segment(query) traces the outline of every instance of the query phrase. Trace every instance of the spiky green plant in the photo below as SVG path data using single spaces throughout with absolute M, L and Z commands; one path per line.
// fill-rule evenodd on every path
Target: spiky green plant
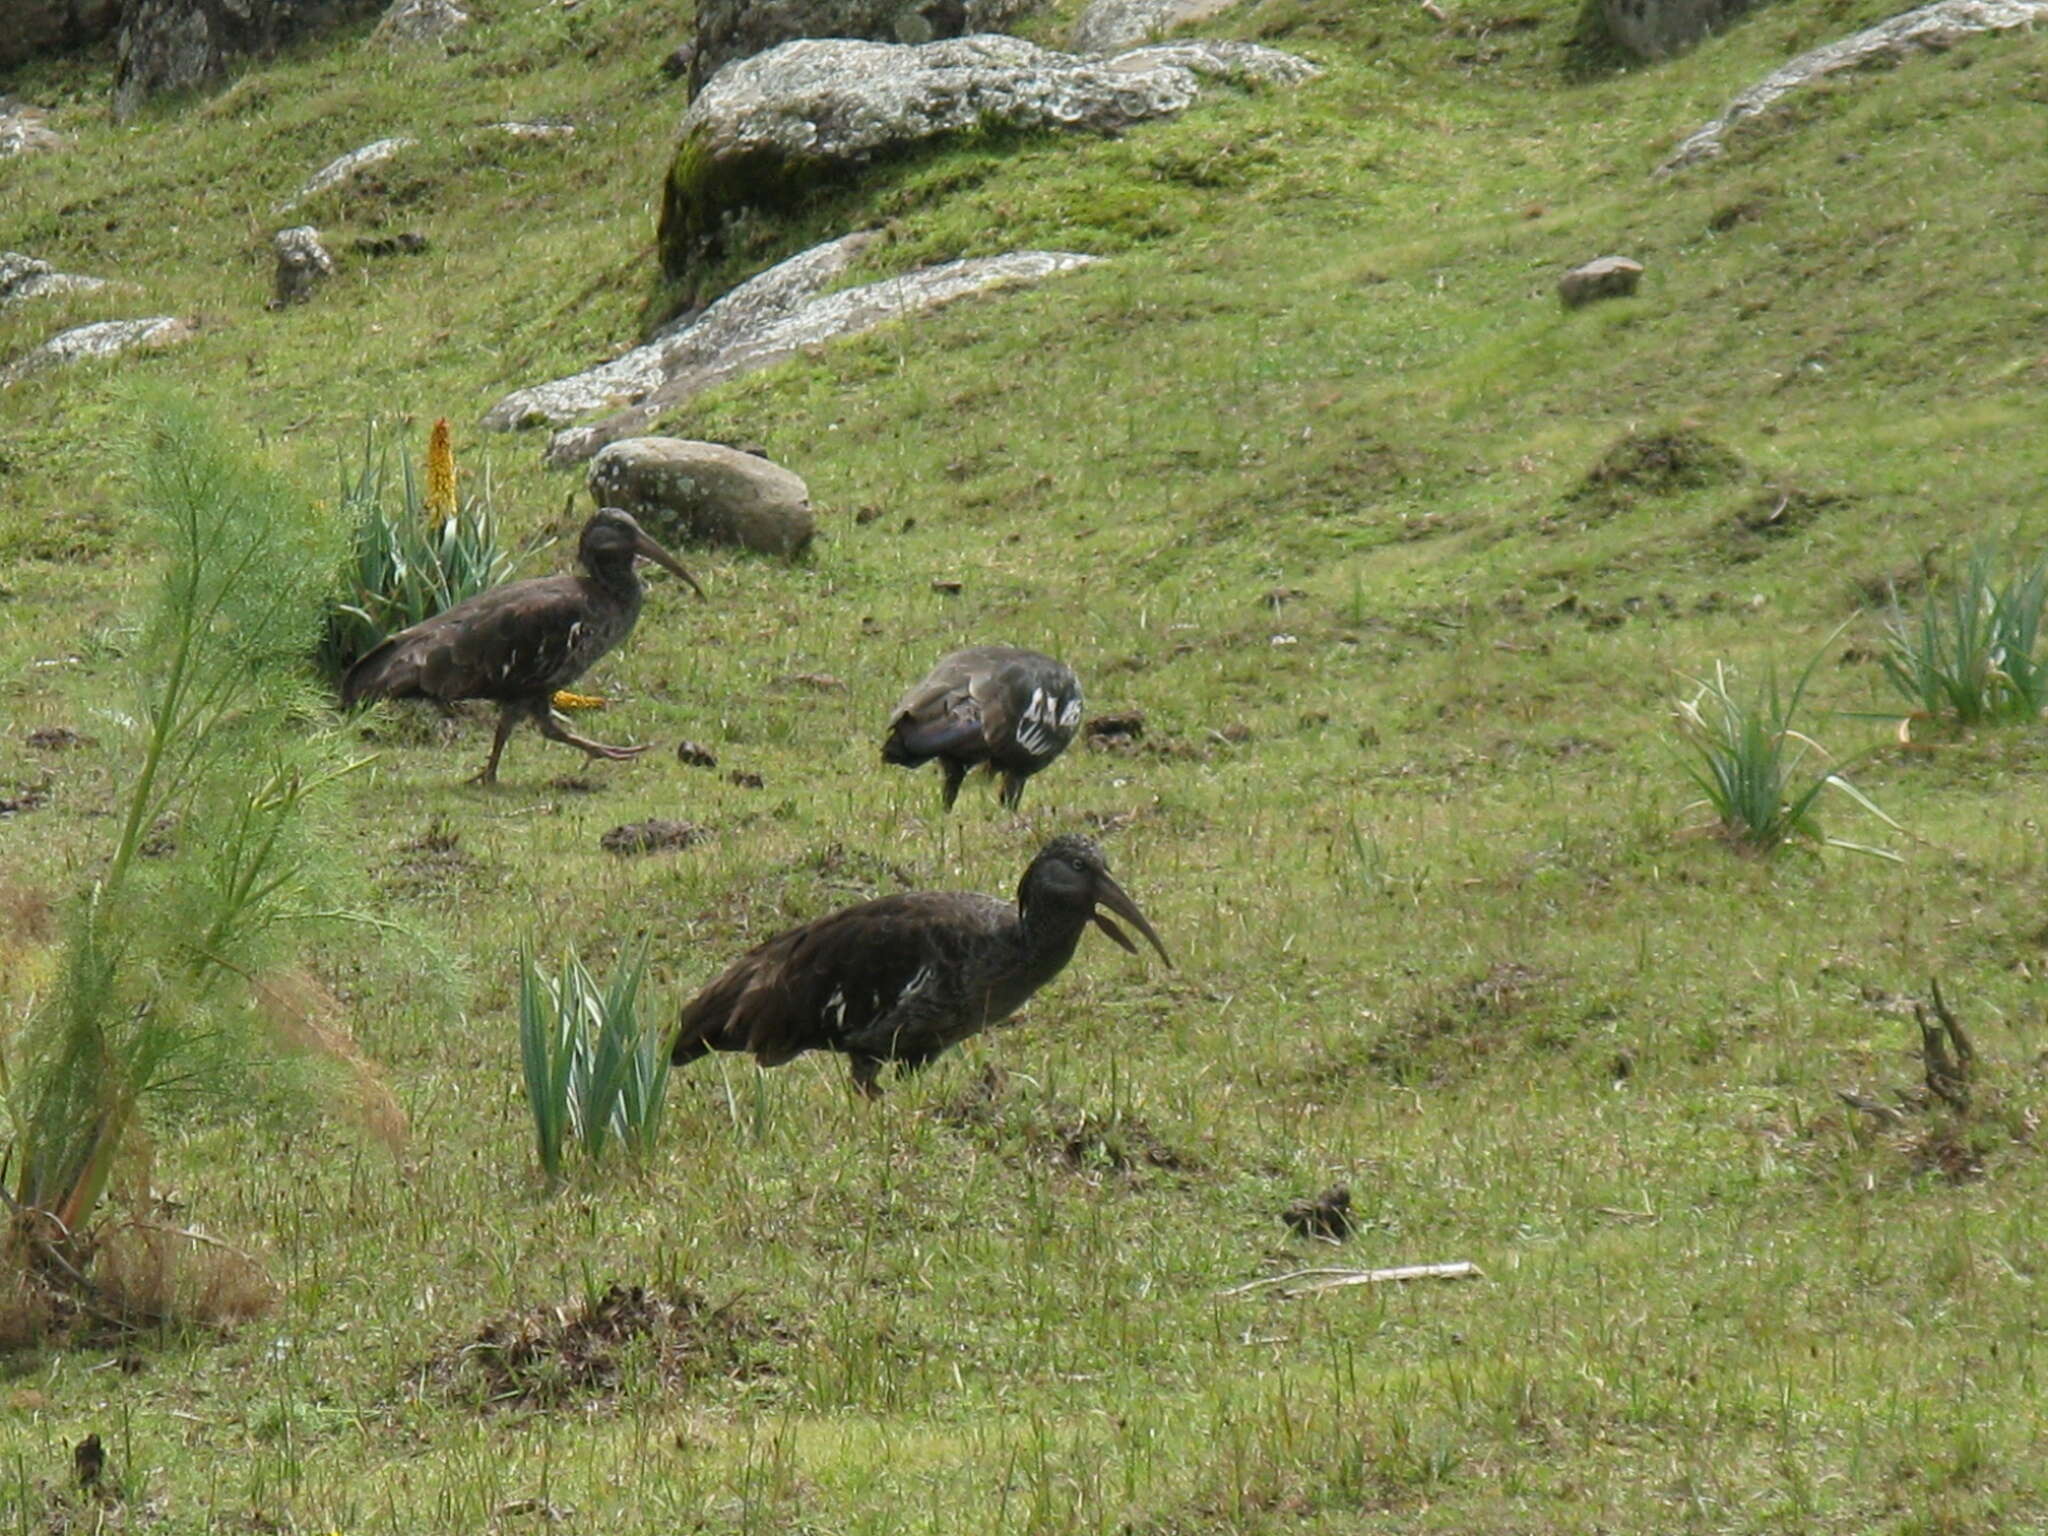
M 1978 544 L 1960 577 L 1924 606 L 1916 619 L 1906 615 L 1895 594 L 1885 624 L 1884 672 L 1894 687 L 1922 715 L 1966 726 L 2035 720 L 2048 708 L 2048 669 L 2037 655 L 2044 604 L 2048 604 L 2048 555 L 2029 563 L 2008 562 L 1997 542 Z
M 161 577 L 139 642 L 129 651 L 136 701 L 115 720 L 133 732 L 136 755 L 116 812 L 113 848 L 69 912 L 58 981 L 14 1041 L 1 1085 L 10 1119 L 14 1257 L 77 1269 L 85 1262 L 84 1228 L 105 1191 L 116 1155 L 151 1114 L 223 1103 L 222 1089 L 244 1086 L 266 1052 L 247 986 L 278 964 L 286 939 L 340 913 L 331 896 L 330 864 L 306 821 L 321 792 L 354 765 L 338 759 L 332 739 L 304 726 L 312 711 L 301 669 L 327 559 L 317 529 L 285 490 L 248 468 L 196 413 L 165 407 L 154 412 L 143 435 L 138 503 L 162 551 Z
M 398 455 L 399 474 L 393 498 L 390 452 L 373 425 L 366 430 L 360 465 L 341 471 L 340 506 L 352 543 L 336 592 L 328 604 L 325 629 L 317 651 L 321 671 L 335 678 L 386 638 L 506 579 L 515 558 L 498 543 L 491 476 L 486 467 L 479 492 L 454 509 L 453 473 L 441 454 L 430 454 L 430 495 L 424 495 L 408 458 Z
M 669 1065 L 658 1028 L 640 1026 L 636 1007 L 647 964 L 645 946 L 621 961 L 602 990 L 577 956 L 565 953 L 557 976 L 550 978 L 529 953 L 522 952 L 519 1024 L 524 1076 L 541 1168 L 551 1187 L 562 1180 L 570 1140 L 580 1143 L 586 1161 L 602 1157 L 614 1136 L 636 1160 L 651 1154 L 661 1123 Z
M 1845 777 L 1818 742 L 1792 725 L 1823 650 L 1808 664 L 1787 693 L 1774 668 L 1753 696 L 1737 695 L 1724 665 L 1717 661 L 1712 680 L 1697 680 L 1694 695 L 1677 701 L 1674 718 L 1683 747 L 1684 767 L 1704 796 L 1686 809 L 1708 808 L 1716 828 L 1740 849 L 1768 854 L 1796 841 L 1832 845 L 1896 860 L 1890 851 L 1827 836 L 1820 825 L 1816 805 L 1824 791 L 1832 788 L 1895 830 L 1898 825 Z

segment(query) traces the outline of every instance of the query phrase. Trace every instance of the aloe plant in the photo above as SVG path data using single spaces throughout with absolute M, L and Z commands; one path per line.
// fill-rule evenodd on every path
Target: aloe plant
M 1960 578 L 1911 619 L 1894 597 L 1885 625 L 1886 650 L 1881 662 L 1889 682 L 1920 714 L 1966 726 L 2035 720 L 2048 708 L 2048 668 L 2037 656 L 2044 605 L 2048 605 L 2048 557 L 2008 569 L 1996 543 L 1986 542 L 1974 550 Z
M 563 1181 L 571 1141 L 580 1144 L 585 1161 L 600 1159 L 615 1138 L 637 1161 L 652 1154 L 662 1119 L 669 1064 L 657 1027 L 641 1027 L 636 1011 L 646 966 L 645 946 L 619 964 L 602 990 L 578 957 L 567 953 L 551 978 L 528 952 L 522 952 L 519 1028 L 526 1093 L 534 1121 L 537 1155 L 550 1187 Z

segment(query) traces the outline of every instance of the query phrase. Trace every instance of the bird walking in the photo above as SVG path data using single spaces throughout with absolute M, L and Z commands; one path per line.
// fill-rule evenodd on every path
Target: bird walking
M 652 560 L 685 581 L 701 599 L 705 594 L 688 571 L 649 537 L 626 511 L 608 506 L 597 511 L 584 526 L 577 545 L 581 572 L 511 582 L 489 589 L 387 639 L 356 662 L 342 681 L 343 708 L 379 698 L 428 698 L 445 705 L 464 699 L 491 699 L 502 706 L 493 745 L 477 782 L 494 784 L 504 746 L 518 720 L 531 719 L 544 737 L 579 748 L 591 757 L 618 760 L 639 756 L 647 746 L 609 746 L 573 733 L 553 712 L 551 698 L 632 632 L 645 595 L 634 565 L 637 556 Z
M 855 905 L 770 938 L 749 951 L 683 1007 L 671 1064 L 684 1065 L 712 1051 L 750 1051 L 764 1068 L 780 1065 L 809 1050 L 830 1050 L 849 1056 L 853 1088 L 867 1099 L 880 1096 L 876 1078 L 885 1063 L 895 1062 L 899 1075 L 921 1067 L 959 1042 L 1004 1021 L 1068 964 L 1089 921 L 1132 955 L 1138 947 L 1108 913 L 1130 922 L 1171 966 L 1165 947 L 1138 907 L 1108 872 L 1100 847 L 1086 836 L 1060 836 L 1047 843 L 1023 873 L 1015 904 L 969 892 L 906 892 Z
M 1005 646 L 980 646 L 956 651 L 943 657 L 923 680 L 905 693 L 893 712 L 882 751 L 885 761 L 914 769 L 936 757 L 943 771 L 942 806 L 949 811 L 969 770 L 979 765 L 1002 776 L 999 803 L 1014 811 L 1029 778 L 1053 761 L 1071 741 L 1081 721 L 1083 702 L 1079 679 L 1065 664 L 1035 651 Z

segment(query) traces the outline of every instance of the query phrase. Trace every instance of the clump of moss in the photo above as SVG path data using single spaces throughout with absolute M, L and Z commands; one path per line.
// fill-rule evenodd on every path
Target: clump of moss
M 1610 446 L 1567 495 L 1572 503 L 1610 511 L 1623 509 L 1641 500 L 1659 498 L 1726 482 L 1744 473 L 1744 461 L 1732 450 L 1691 426 L 1680 425 L 1642 433 L 1631 431 Z

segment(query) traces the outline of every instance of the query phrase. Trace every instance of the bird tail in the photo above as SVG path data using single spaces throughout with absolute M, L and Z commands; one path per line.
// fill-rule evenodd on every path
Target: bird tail
M 352 709 L 361 703 L 380 698 L 401 696 L 417 687 L 417 668 L 397 644 L 399 637 L 394 636 L 380 644 L 355 662 L 344 676 L 341 687 L 341 701 L 343 709 Z

